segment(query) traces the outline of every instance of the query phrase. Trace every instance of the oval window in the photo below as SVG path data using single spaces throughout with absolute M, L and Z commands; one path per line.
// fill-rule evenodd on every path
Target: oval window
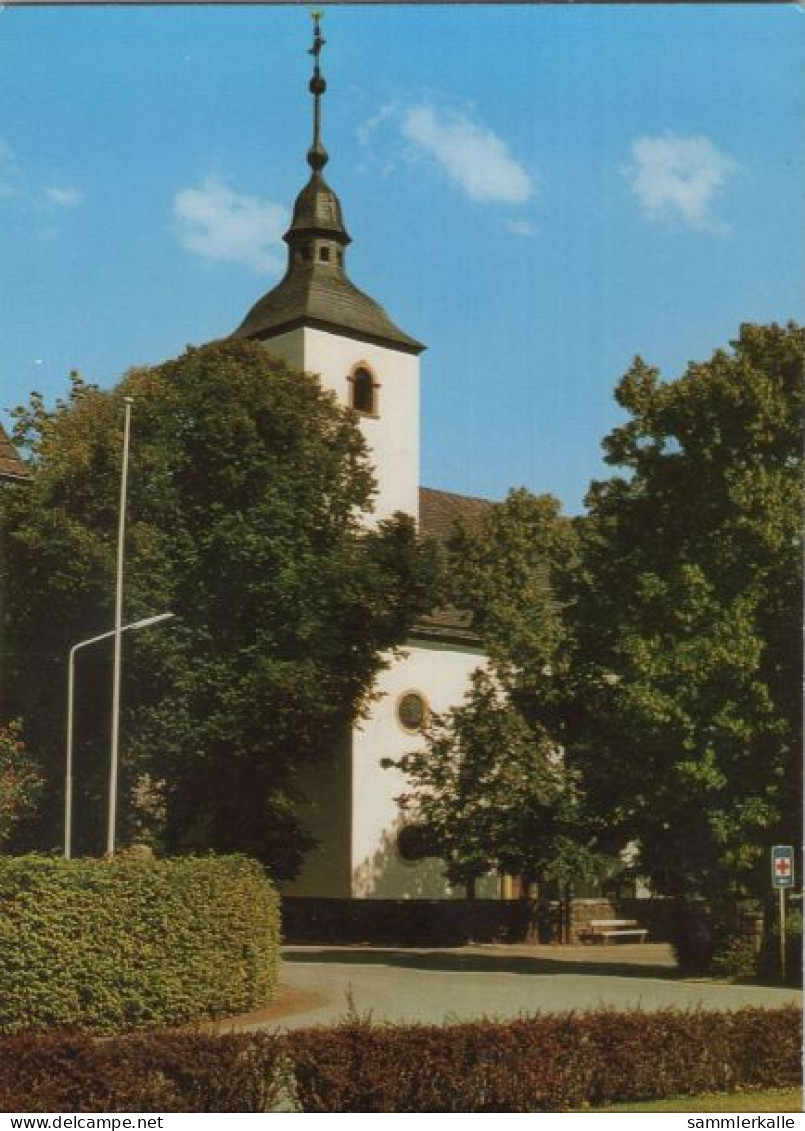
M 417 692 L 408 692 L 401 697 L 398 704 L 398 718 L 401 725 L 407 730 L 413 732 L 421 730 L 427 721 L 428 711 L 427 704 L 423 696 Z

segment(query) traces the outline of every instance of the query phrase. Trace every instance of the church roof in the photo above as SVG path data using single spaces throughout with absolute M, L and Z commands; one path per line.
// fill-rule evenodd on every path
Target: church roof
M 311 176 L 296 199 L 291 225 L 284 237 L 289 249 L 287 270 L 283 279 L 254 305 L 233 336 L 263 340 L 300 326 L 311 326 L 419 354 L 425 346 L 399 329 L 381 306 L 355 286 L 345 274 L 343 262 L 346 247 L 351 241 L 344 225 L 340 200 L 324 179 L 322 172 L 329 159 L 321 138 L 321 100 L 327 86 L 318 63 L 324 42 L 320 28 L 321 13 L 314 13 L 315 33 L 312 51 L 316 65 L 308 88 L 314 97 L 314 118 L 313 141 L 307 155 Z
M 446 543 L 454 532 L 459 521 L 471 523 L 479 519 L 495 504 L 489 500 L 424 487 L 419 488 L 419 529 L 421 536 L 432 539 L 438 543 Z M 471 614 L 449 605 L 432 611 L 419 619 L 414 627 L 414 636 L 430 636 L 476 646 L 481 643 L 471 624 Z
M 419 527 L 421 535 L 445 543 L 455 531 L 458 521 L 472 522 L 478 520 L 496 504 L 490 500 L 420 486 L 419 493 Z
M 20 457 L 2 425 L 0 425 L 0 479 L 26 480 L 30 479 L 30 473 L 27 466 Z
M 268 338 L 301 325 L 307 325 L 350 335 L 381 344 L 389 344 L 413 353 L 419 353 L 426 347 L 395 326 L 381 306 L 352 284 L 340 266 L 315 261 L 309 265 L 291 264 L 283 280 L 256 303 L 233 336 L 259 339 Z

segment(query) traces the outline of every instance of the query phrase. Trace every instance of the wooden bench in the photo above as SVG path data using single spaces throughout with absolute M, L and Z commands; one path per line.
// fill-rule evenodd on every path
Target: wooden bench
M 649 930 L 640 926 L 636 920 L 618 919 L 602 920 L 591 920 L 587 929 L 579 932 L 579 937 L 585 941 L 607 943 L 612 939 L 621 938 L 634 938 L 641 943 L 645 942 Z

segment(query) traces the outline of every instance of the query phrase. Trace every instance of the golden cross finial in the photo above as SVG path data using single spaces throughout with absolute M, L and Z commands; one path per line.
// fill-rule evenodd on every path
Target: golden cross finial
M 321 33 L 320 23 L 325 13 L 321 10 L 315 9 L 311 13 L 311 17 L 314 22 L 314 41 L 309 53 L 315 57 L 317 66 L 318 66 L 318 59 L 322 48 L 326 42 Z

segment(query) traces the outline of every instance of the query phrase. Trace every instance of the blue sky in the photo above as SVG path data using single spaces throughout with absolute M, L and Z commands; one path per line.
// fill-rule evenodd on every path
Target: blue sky
M 611 393 L 637 352 L 671 376 L 731 340 L 741 322 L 802 319 L 804 286 L 802 53 L 805 11 L 794 6 L 717 5 L 521 7 L 345 7 L 326 9 L 324 139 L 331 156 L 327 172 L 354 240 L 347 263 L 353 281 L 382 303 L 399 326 L 430 346 L 423 358 L 423 483 L 496 498 L 517 484 L 559 496 L 570 513 L 579 512 L 589 479 L 604 474 L 599 441 L 620 417 Z M 157 362 L 235 328 L 253 302 L 281 275 L 288 210 L 305 179 L 310 128 L 309 65 L 310 21 L 301 7 L 8 8 L 0 10 L 0 405 L 6 410 L 37 389 L 51 399 L 64 391 L 71 367 L 106 387 L 133 364 Z

